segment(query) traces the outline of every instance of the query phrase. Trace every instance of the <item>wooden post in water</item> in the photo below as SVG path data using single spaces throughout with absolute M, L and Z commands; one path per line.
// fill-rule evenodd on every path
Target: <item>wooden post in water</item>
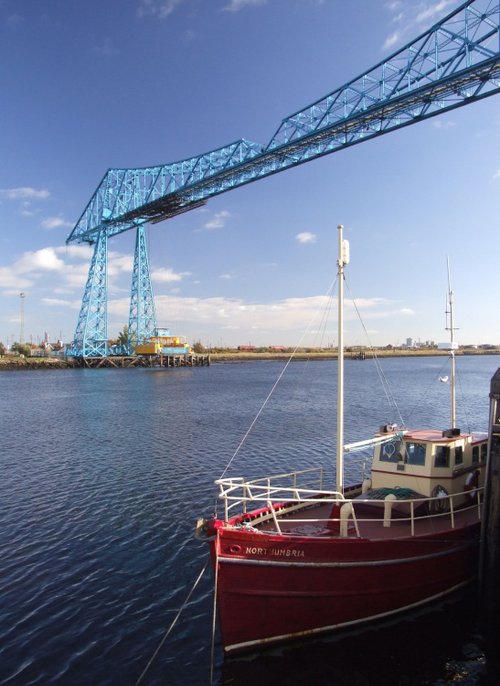
M 482 604 L 482 615 L 486 648 L 488 683 L 494 683 L 491 678 L 497 678 L 500 666 L 500 514 L 500 367 L 491 379 L 490 394 L 490 412 L 488 454 L 482 534 L 481 565 L 480 577 Z

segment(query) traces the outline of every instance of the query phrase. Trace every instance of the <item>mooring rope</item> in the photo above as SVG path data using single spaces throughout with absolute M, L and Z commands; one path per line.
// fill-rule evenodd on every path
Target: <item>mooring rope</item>
M 351 295 L 350 297 L 354 308 L 362 328 L 375 363 L 375 368 L 378 374 L 383 391 L 389 404 L 393 406 L 399 418 L 400 424 L 404 428 L 405 423 L 393 394 L 388 380 L 384 373 L 375 349 L 372 343 L 367 329 L 362 318 L 355 299 Z M 346 289 L 350 295 L 350 289 L 346 280 Z
M 180 609 L 178 611 L 176 615 L 149 661 L 141 674 L 135 683 L 135 686 L 139 685 L 150 668 L 160 651 L 167 638 L 178 620 L 189 601 L 192 595 L 203 575 L 209 563 L 209 560 L 207 560 L 193 585 Z

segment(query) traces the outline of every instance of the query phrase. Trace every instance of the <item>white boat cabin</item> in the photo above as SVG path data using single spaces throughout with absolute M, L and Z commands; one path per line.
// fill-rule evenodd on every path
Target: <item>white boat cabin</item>
M 394 439 L 376 446 L 374 450 L 370 489 L 410 489 L 425 497 L 432 497 L 464 493 L 483 485 L 483 475 L 487 452 L 487 434 L 462 434 L 458 428 L 444 431 L 434 430 L 409 430 L 399 434 L 393 425 L 381 427 L 378 436 L 394 433 Z

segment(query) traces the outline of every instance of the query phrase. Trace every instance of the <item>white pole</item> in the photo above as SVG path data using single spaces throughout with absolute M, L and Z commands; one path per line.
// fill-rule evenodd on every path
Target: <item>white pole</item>
M 344 410 L 343 406 L 344 398 L 344 350 L 343 333 L 344 265 L 348 263 L 348 242 L 343 240 L 343 225 L 338 225 L 338 337 L 337 381 L 337 445 L 336 452 L 337 456 L 336 463 L 336 490 L 343 493 L 344 479 L 344 472 L 343 447 L 344 439 L 343 435 L 344 431 L 343 420 Z
M 24 326 L 25 322 L 24 313 L 24 302 L 26 295 L 23 291 L 20 294 L 20 338 L 19 342 L 22 346 L 24 343 Z
M 450 346 L 451 368 L 451 382 L 450 386 L 451 392 L 451 428 L 456 428 L 456 385 L 455 381 L 456 369 L 454 347 L 454 329 L 453 306 L 454 302 L 453 291 L 451 287 L 451 283 L 449 259 L 447 257 L 449 299 L 449 310 Z

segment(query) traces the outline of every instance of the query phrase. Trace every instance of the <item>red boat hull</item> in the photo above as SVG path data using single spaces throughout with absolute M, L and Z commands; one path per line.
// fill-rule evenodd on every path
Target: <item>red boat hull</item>
M 226 651 L 246 650 L 259 645 L 341 628 L 372 621 L 428 603 L 452 592 L 473 580 L 477 572 L 479 525 L 445 531 L 420 537 L 380 540 L 321 537 L 265 535 L 242 529 L 224 528 L 222 522 L 216 522 L 217 535 L 211 543 L 213 561 L 216 566 L 218 608 L 223 646 Z

